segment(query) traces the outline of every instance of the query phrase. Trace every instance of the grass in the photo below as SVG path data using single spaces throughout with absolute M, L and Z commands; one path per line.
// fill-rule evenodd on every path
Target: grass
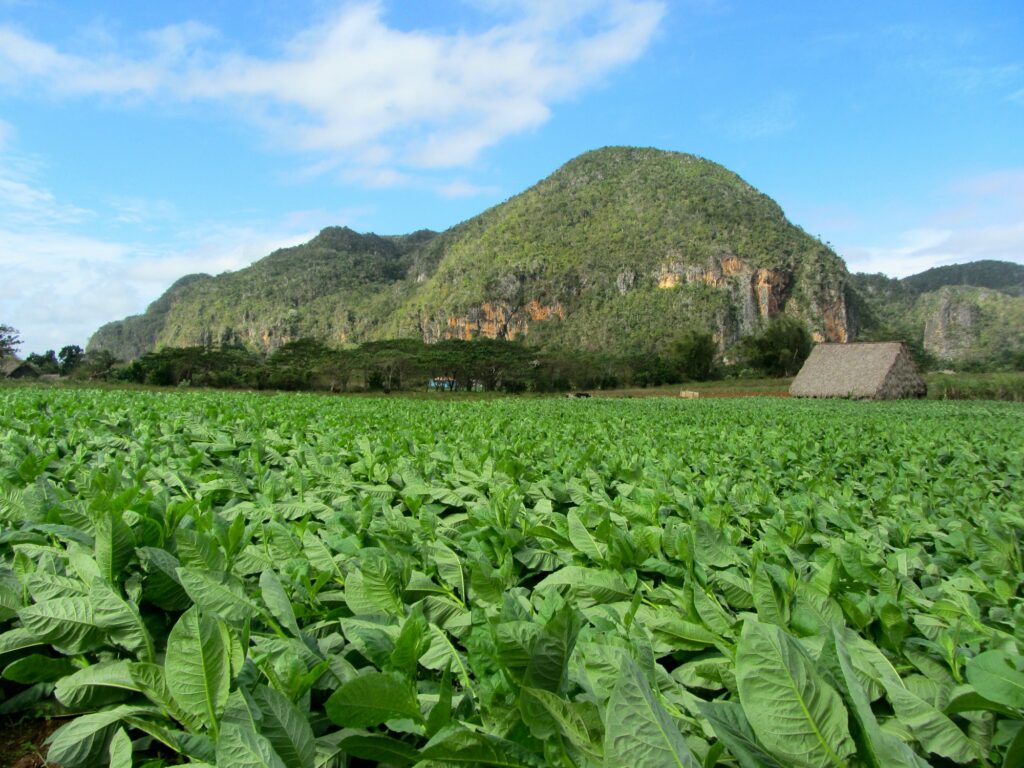
M 1024 372 L 1005 372 L 1001 373 L 935 373 L 924 375 L 928 386 L 928 395 L 929 399 L 960 400 L 997 400 L 1015 402 L 1024 402 Z
M 928 398 L 942 400 L 990 400 L 1016 402 L 1024 402 L 1024 372 L 962 373 L 935 373 L 923 374 L 928 387 Z M 695 391 L 706 397 L 787 396 L 792 378 L 736 378 L 648 387 L 627 387 L 604 390 L 588 390 L 591 395 L 599 397 L 677 397 L 681 391 Z M 510 395 L 499 392 L 448 392 L 409 390 L 386 395 L 379 392 L 348 392 L 347 396 L 368 397 L 398 397 L 436 401 L 493 399 L 510 397 L 523 398 L 563 397 L 565 393 L 525 393 L 521 395 Z M 172 391 L 178 388 L 84 380 L 67 379 L 57 382 L 15 381 L 0 380 L 0 387 L 38 386 L 68 388 L 152 391 Z M 273 395 L 274 391 L 251 390 L 255 394 Z

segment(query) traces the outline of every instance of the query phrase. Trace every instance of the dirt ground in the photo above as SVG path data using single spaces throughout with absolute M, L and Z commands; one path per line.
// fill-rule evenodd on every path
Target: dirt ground
M 0 768 L 42 768 L 49 765 L 44 759 L 45 751 L 44 742 L 65 721 L 44 719 L 25 719 L 0 717 Z

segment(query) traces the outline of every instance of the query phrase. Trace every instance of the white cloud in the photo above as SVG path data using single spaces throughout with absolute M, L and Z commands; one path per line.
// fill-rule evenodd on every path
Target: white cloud
M 880 247 L 848 247 L 844 254 L 851 271 L 872 273 L 881 272 L 892 277 L 903 277 L 939 266 L 989 259 L 1024 263 L 1024 222 L 1018 224 L 954 230 L 912 230 L 901 234 L 899 245 Z
M 209 45 L 217 32 L 190 22 L 147 34 L 148 54 L 131 59 L 106 52 L 90 56 L 65 52 L 10 27 L 0 27 L 0 82 L 12 87 L 40 86 L 54 94 L 126 96 L 183 101 L 215 101 L 233 106 L 268 130 L 276 144 L 291 150 L 328 155 L 356 168 L 386 164 L 393 168 L 447 168 L 471 163 L 483 150 L 510 135 L 534 128 L 547 121 L 553 104 L 597 83 L 612 70 L 637 58 L 646 49 L 666 10 L 662 0 L 577 0 L 555 3 L 538 0 L 483 2 L 504 13 L 490 28 L 475 33 L 408 31 L 387 25 L 381 2 L 352 2 L 321 24 L 309 28 L 284 45 L 278 57 L 219 52 L 225 45 Z
M 307 241 L 314 233 L 262 232 L 256 229 L 236 228 L 222 231 L 197 244 L 179 251 L 159 251 L 143 246 L 79 236 L 53 230 L 21 233 L 0 228 L 0 258 L 6 278 L 0 283 L 0 305 L 5 313 L 0 321 L 18 328 L 25 342 L 21 352 L 42 351 L 76 343 L 84 346 L 89 336 L 102 324 L 142 311 L 174 281 L 187 274 L 201 272 L 216 274 L 245 266 L 279 248 Z
M 498 194 L 498 187 L 488 186 L 480 186 L 460 179 L 441 185 L 436 188 L 437 192 L 444 197 L 453 199 Z
M 1024 169 L 1011 168 L 956 180 L 947 187 L 945 203 L 930 216 L 922 217 L 922 225 L 897 234 L 895 243 L 871 246 L 851 245 L 840 249 L 852 271 L 881 272 L 893 277 L 904 277 L 933 267 L 989 259 L 1024 263 Z
M 702 119 L 710 127 L 740 141 L 764 139 L 784 134 L 794 129 L 799 124 L 795 97 L 789 93 L 777 93 L 751 105 L 739 106 L 735 110 L 728 113 L 713 112 L 705 114 Z
M 193 272 L 217 273 L 241 268 L 279 248 L 307 241 L 316 231 L 309 226 L 324 219 L 308 212 L 265 227 L 208 225 L 179 235 L 180 245 L 158 248 L 135 242 L 122 242 L 74 233 L 75 225 L 92 213 L 58 200 L 52 193 L 37 186 L 30 174 L 14 179 L 5 168 L 0 168 L 0 263 L 4 280 L 0 281 L 0 322 L 18 328 L 24 341 L 21 352 L 43 351 L 74 343 L 83 344 L 100 325 L 141 311 L 176 279 Z M 114 202 L 118 222 L 142 225 L 169 212 L 165 203 L 133 199 Z
M 59 204 L 48 190 L 38 188 L 24 181 L 6 174 L 4 169 L 0 168 L 0 207 L 3 211 L 1 220 L 27 225 L 63 224 L 76 223 L 91 217 L 91 212 L 79 207 Z

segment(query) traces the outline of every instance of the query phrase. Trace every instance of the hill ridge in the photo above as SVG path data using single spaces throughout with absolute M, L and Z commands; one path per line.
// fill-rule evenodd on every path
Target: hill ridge
M 338 344 L 394 337 L 418 337 L 427 341 L 484 336 L 525 339 L 531 344 L 638 353 L 666 343 L 687 327 L 710 330 L 724 350 L 766 318 L 782 312 L 801 316 L 820 339 L 845 340 L 856 336 L 856 320 L 848 305 L 848 275 L 844 263 L 831 249 L 788 221 L 777 203 L 725 167 L 695 155 L 648 148 L 610 147 L 582 153 L 527 189 L 444 231 L 385 236 L 328 226 L 307 243 L 277 251 L 239 271 L 177 282 L 144 313 L 99 328 L 88 345 L 129 359 L 157 347 L 231 343 L 268 351 L 303 335 Z

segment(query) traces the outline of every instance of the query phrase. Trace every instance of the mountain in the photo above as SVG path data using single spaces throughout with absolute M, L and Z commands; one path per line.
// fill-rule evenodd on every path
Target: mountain
M 103 326 L 89 341 L 89 350 L 105 349 L 126 360 L 158 347 L 232 343 L 269 351 L 292 339 L 309 336 L 338 344 L 386 338 L 418 337 L 430 342 L 445 338 L 524 337 L 527 343 L 622 353 L 651 351 L 690 327 L 713 331 L 723 350 L 756 328 L 760 321 L 781 312 L 803 317 L 818 339 L 846 340 L 856 335 L 857 323 L 844 262 L 826 246 L 786 220 L 779 206 L 726 168 L 692 155 L 637 148 L 606 148 L 581 155 L 526 191 L 441 234 L 425 231 L 398 238 L 356 233 L 346 228 L 327 228 L 305 245 L 279 250 L 245 269 L 216 276 L 191 276 L 178 281 L 143 314 Z
M 934 268 L 899 280 L 880 275 L 853 274 L 850 278 L 857 313 L 865 339 L 904 339 L 942 363 L 1011 364 L 1024 358 L 1024 265 L 990 260 Z
M 1024 265 L 994 260 L 982 260 L 974 262 L 937 267 L 901 280 L 902 284 L 915 293 L 920 294 L 936 290 L 945 286 L 969 286 L 989 289 L 1014 296 L 1024 296 Z

